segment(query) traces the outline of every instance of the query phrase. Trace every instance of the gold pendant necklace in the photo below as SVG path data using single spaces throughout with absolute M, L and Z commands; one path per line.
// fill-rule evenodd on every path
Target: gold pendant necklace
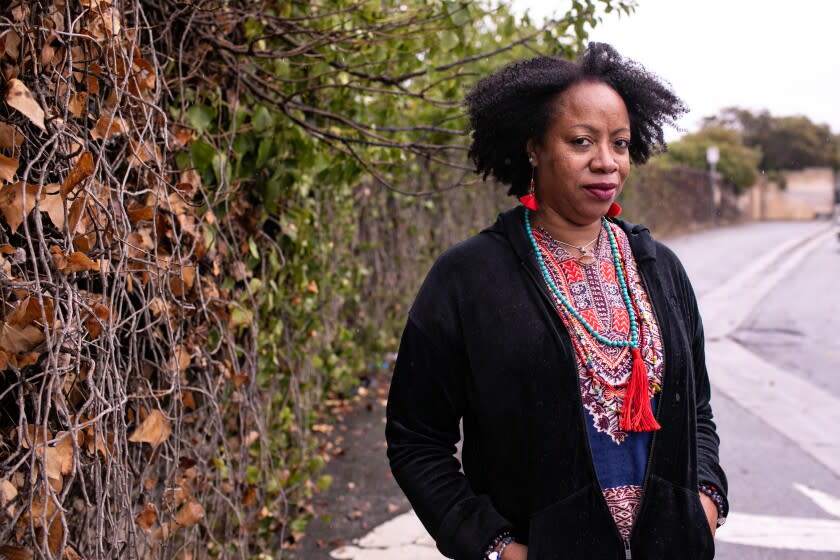
M 575 245 L 555 239 L 556 242 L 564 246 L 572 248 L 576 250 L 580 253 L 580 256 L 576 257 L 576 261 L 580 264 L 585 266 L 590 265 L 596 262 L 595 256 L 589 251 L 589 247 L 596 243 L 600 237 L 600 228 L 599 232 L 593 240 L 582 245 Z

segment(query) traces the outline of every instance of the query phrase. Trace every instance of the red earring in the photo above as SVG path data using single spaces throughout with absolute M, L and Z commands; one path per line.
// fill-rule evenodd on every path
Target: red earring
M 529 189 L 529 193 L 520 197 L 519 200 L 526 208 L 532 211 L 536 211 L 538 208 L 538 203 L 535 194 L 535 181 L 534 177 L 535 171 L 535 167 L 533 167 L 533 156 L 529 156 L 529 161 L 532 165 L 532 171 Z
M 622 208 L 619 204 L 614 202 L 609 208 L 605 216 L 612 218 L 618 216 L 622 212 Z

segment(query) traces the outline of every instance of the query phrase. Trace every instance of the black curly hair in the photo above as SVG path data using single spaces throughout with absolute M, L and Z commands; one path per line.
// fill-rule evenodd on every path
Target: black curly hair
M 630 121 L 631 137 L 629 155 L 634 164 L 644 164 L 652 155 L 666 149 L 663 130 L 665 124 L 673 125 L 687 109 L 668 84 L 636 62 L 623 57 L 611 46 L 603 43 L 591 43 L 577 63 L 555 57 L 541 56 L 510 64 L 478 82 L 466 98 L 472 130 L 472 140 L 469 156 L 485 180 L 489 174 L 502 183 L 510 185 L 509 194 L 518 196 L 527 193 L 531 170 L 526 154 L 526 145 L 529 139 L 542 140 L 556 109 L 555 99 L 561 93 L 579 82 L 600 82 L 612 87 L 622 98 L 627 108 Z

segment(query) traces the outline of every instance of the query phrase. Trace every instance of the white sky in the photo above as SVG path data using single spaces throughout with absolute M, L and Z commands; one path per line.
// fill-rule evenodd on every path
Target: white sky
M 637 61 L 672 84 L 676 93 L 687 103 L 691 111 L 680 123 L 689 132 L 695 130 L 702 117 L 715 114 L 722 108 L 734 105 L 754 110 L 767 109 L 775 116 L 803 114 L 815 122 L 830 125 L 834 133 L 840 133 L 840 0 L 637 0 L 637 10 L 629 16 L 618 17 L 616 13 L 603 15 L 603 22 L 591 32 L 590 39 L 612 44 L 621 54 Z M 566 0 L 511 0 L 517 12 L 528 9 L 532 16 L 543 17 L 555 10 L 564 14 L 570 2 Z M 666 133 L 669 140 L 677 139 L 682 133 L 673 130 Z

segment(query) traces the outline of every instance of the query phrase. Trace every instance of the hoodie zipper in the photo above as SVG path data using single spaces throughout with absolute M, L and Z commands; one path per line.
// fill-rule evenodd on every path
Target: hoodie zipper
M 613 519 L 611 524 L 615 534 L 622 542 L 624 547 L 625 560 L 632 560 L 632 553 L 630 544 L 638 518 L 643 510 L 651 469 L 651 462 L 658 432 L 658 430 L 653 433 L 647 459 L 642 489 L 642 497 L 640 501 L 636 516 L 631 527 L 630 536 L 626 539 L 622 537 Z M 656 322 L 664 336 L 664 327 L 661 323 L 656 305 L 654 305 L 654 297 L 649 288 L 647 280 L 640 264 L 637 262 L 637 271 L 650 301 Z M 584 438 L 589 460 L 589 465 L 593 475 L 594 484 L 597 488 L 602 502 L 609 512 L 595 469 L 589 437 L 587 433 Z M 554 303 L 546 292 L 545 288 L 533 271 L 523 259 L 520 263 L 537 287 L 541 295 L 548 302 L 550 309 L 555 310 Z M 576 393 L 583 428 L 586 433 L 586 418 L 583 408 L 582 398 L 579 389 Z M 661 414 L 662 404 L 661 398 L 654 416 L 658 423 Z M 672 357 L 668 355 L 668 347 L 664 345 L 665 338 L 663 335 L 663 344 L 665 348 L 666 366 Z M 667 381 L 667 376 L 663 375 L 662 388 L 660 394 L 664 394 L 664 388 Z M 529 250 L 528 255 L 532 254 L 534 250 Z M 559 336 L 555 326 L 554 331 Z
M 652 461 L 653 454 L 659 430 L 653 432 L 647 460 L 646 470 L 642 488 L 642 495 L 630 532 L 630 536 L 624 540 L 625 550 L 625 559 L 630 560 L 632 556 L 630 545 L 630 541 L 634 533 L 637 522 L 643 510 L 646 500 L 648 484 L 651 473 Z M 664 330 L 671 328 L 668 326 L 664 326 L 661 321 L 654 300 L 654 296 L 649 288 L 648 282 L 646 277 L 642 270 L 642 266 L 637 262 L 637 271 L 650 301 L 656 323 L 659 327 L 662 337 L 665 356 L 665 367 L 667 367 L 673 357 L 668 355 L 668 347 L 665 342 Z M 655 418 L 658 424 L 660 417 L 662 408 L 663 400 L 660 398 L 655 414 Z M 665 385 L 668 381 L 668 377 L 663 369 L 662 388 L 660 395 L 664 395 L 664 391 Z
M 609 514 L 609 509 L 603 496 L 603 492 L 595 470 L 590 441 L 587 432 L 586 421 L 581 394 L 579 390 L 575 392 L 583 430 L 585 435 L 584 440 L 589 459 L 589 465 L 594 483 L 601 501 Z M 544 286 L 540 282 L 535 274 L 524 260 L 519 262 L 536 285 L 541 295 L 548 302 L 551 309 L 556 311 L 553 302 L 546 293 Z M 614 534 L 622 541 L 624 546 L 625 560 L 632 560 L 632 555 L 630 544 L 630 539 L 623 539 L 610 513 Z M 652 439 L 647 461 L 645 479 L 643 485 L 643 493 L 638 512 L 641 512 L 641 504 L 644 500 L 644 491 L 647 486 L 649 474 L 649 468 L 656 436 L 655 431 Z M 655 416 L 658 422 L 661 407 L 658 407 Z M 643 275 L 639 272 L 646 289 L 647 285 Z M 658 323 L 658 316 L 654 306 L 654 315 Z M 556 327 L 552 327 L 555 332 L 559 336 Z M 635 528 L 635 519 L 633 525 Z

